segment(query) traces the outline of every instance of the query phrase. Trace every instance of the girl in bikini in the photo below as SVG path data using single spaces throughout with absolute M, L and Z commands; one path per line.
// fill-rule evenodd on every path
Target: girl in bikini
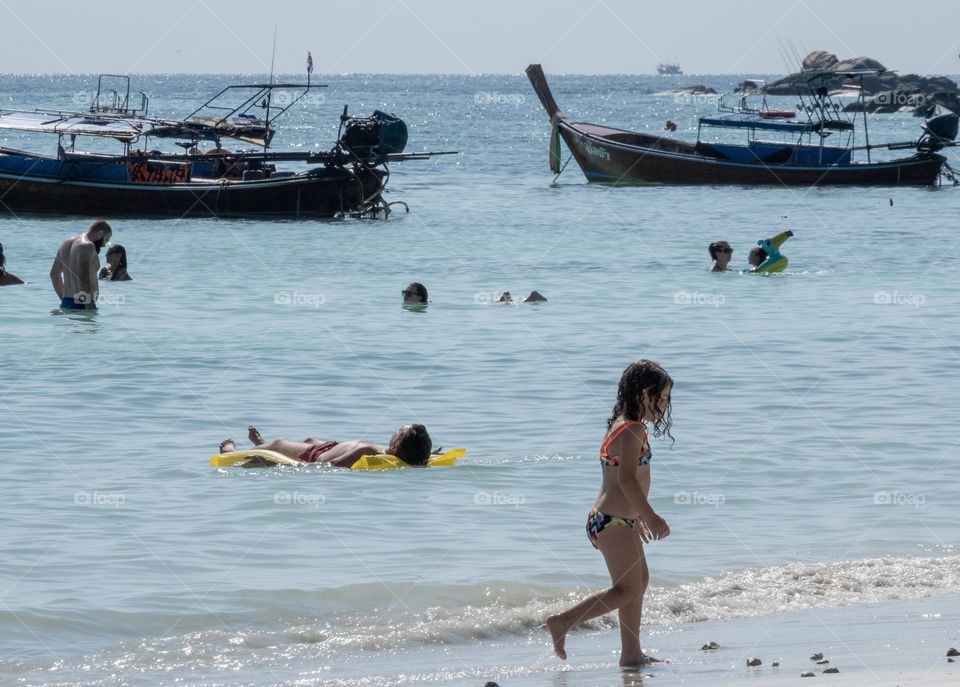
M 616 610 L 619 614 L 621 643 L 620 665 L 625 667 L 649 664 L 658 661 L 642 652 L 639 639 L 643 597 L 650 578 L 642 544 L 665 538 L 670 532 L 668 525 L 653 509 L 649 502 L 651 452 L 645 422 L 651 423 L 655 437 L 670 436 L 672 379 L 660 365 L 650 360 L 640 360 L 627 367 L 620 380 L 617 400 L 607 424 L 607 432 L 601 444 L 602 486 L 586 524 L 587 535 L 591 543 L 603 556 L 611 577 L 612 586 L 587 598 L 572 608 L 548 618 L 546 624 L 557 656 L 566 660 L 565 639 L 570 629 L 576 625 Z
M 306 463 L 323 463 L 335 467 L 351 468 L 363 455 L 373 455 L 385 453 L 399 457 L 410 465 L 425 465 L 430 456 L 432 449 L 432 441 L 425 427 L 420 424 L 402 426 L 393 434 L 388 445 L 384 446 L 361 440 L 341 442 L 326 440 L 310 437 L 301 442 L 295 442 L 282 437 L 267 443 L 258 430 L 252 425 L 248 427 L 248 437 L 255 449 L 269 450 Z M 226 439 L 219 444 L 220 454 L 237 450 L 233 439 Z M 269 464 L 255 457 L 243 463 L 242 467 L 264 467 Z

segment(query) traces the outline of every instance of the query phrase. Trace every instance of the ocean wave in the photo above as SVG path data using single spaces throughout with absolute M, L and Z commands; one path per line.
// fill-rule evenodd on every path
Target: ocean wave
M 483 585 L 365 584 L 308 592 L 295 590 L 237 593 L 238 598 L 246 598 L 246 609 L 226 615 L 204 614 L 178 619 L 167 613 L 156 615 L 165 629 L 183 628 L 180 633 L 121 642 L 83 658 L 86 663 L 136 671 L 151 669 L 160 661 L 167 670 L 193 669 L 210 664 L 243 666 L 252 662 L 331 658 L 370 652 L 394 653 L 426 646 L 469 644 L 490 640 L 539 641 L 545 617 L 577 602 L 595 589 L 553 587 L 503 582 Z M 814 608 L 825 608 L 953 594 L 960 588 L 960 555 L 941 557 L 891 557 L 818 564 L 794 564 L 734 571 L 673 587 L 651 587 L 644 608 L 646 626 L 665 628 L 695 622 L 732 620 Z M 149 635 L 146 625 L 154 625 L 140 613 L 124 619 L 110 611 L 109 623 L 123 628 L 125 637 Z M 35 656 L 27 662 L 0 661 L 0 675 L 14 668 L 45 671 Z M 52 631 L 50 617 L 19 613 L 16 622 L 30 627 L 34 620 L 44 619 L 42 631 Z M 584 624 L 585 629 L 613 628 L 617 622 L 614 613 Z M 85 626 L 95 619 L 84 617 Z

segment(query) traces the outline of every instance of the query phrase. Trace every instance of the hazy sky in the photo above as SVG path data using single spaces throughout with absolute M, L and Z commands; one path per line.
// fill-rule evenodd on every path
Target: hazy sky
M 866 54 L 903 73 L 960 74 L 960 3 L 955 0 L 902 1 L 829 0 L 513 0 L 181 0 L 78 2 L 74 0 L 0 0 L 0 73 L 98 72 L 121 73 L 195 72 L 266 73 L 270 68 L 274 26 L 278 30 L 277 73 L 303 72 L 307 50 L 312 51 L 316 73 L 521 73 L 528 63 L 541 62 L 549 73 L 653 73 L 657 62 L 678 59 L 686 73 L 783 73 L 789 70 L 780 46 L 790 40 L 801 53 L 822 48 L 844 57 Z

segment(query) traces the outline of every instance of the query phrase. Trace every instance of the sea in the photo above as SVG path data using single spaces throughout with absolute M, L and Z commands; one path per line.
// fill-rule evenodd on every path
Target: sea
M 386 219 L 107 219 L 129 256 L 130 283 L 104 283 L 97 313 L 61 312 L 47 275 L 59 244 L 87 227 L 90 218 L 0 215 L 0 235 L 9 271 L 28 282 L 0 293 L 0 685 L 131 685 L 397 687 L 409 685 L 672 685 L 745 678 L 742 657 L 787 626 L 850 649 L 849 671 L 864 673 L 855 648 L 871 642 L 892 647 L 909 632 L 921 663 L 958 641 L 960 566 L 957 490 L 960 398 L 960 190 L 948 181 L 931 188 L 613 187 L 588 183 L 572 160 L 557 178 L 548 168 L 549 120 L 519 69 L 517 75 L 329 75 L 280 119 L 275 150 L 330 149 L 344 104 L 355 115 L 392 111 L 409 125 L 408 151 L 456 151 L 455 155 L 392 164 L 386 201 L 402 201 Z M 599 448 L 623 368 L 640 357 L 659 361 L 673 376 L 672 436 L 653 440 L 651 505 L 671 525 L 671 536 L 646 546 L 652 582 L 644 606 L 643 648 L 673 662 L 638 674 L 619 671 L 616 617 L 602 617 L 571 632 L 566 663 L 553 657 L 542 621 L 610 582 L 603 561 L 585 537 L 584 522 L 600 484 Z M 468 449 L 455 467 L 358 472 L 313 466 L 256 470 L 209 468 L 220 441 L 230 436 L 243 448 L 251 423 L 267 437 L 387 440 L 397 426 L 426 424 L 436 446 Z M 572 118 L 658 134 L 672 118 L 682 139 L 696 140 L 698 116 L 716 110 L 715 97 L 669 95 L 675 87 L 699 82 L 725 93 L 749 75 L 553 75 L 545 66 L 558 103 Z M 7 75 L 0 76 L 0 109 L 86 109 L 96 92 L 96 75 Z M 134 75 L 130 102 L 147 93 L 151 115 L 186 116 L 226 84 L 265 80 L 265 75 Z M 764 277 L 744 273 L 750 246 L 788 228 L 788 271 Z M 870 117 L 870 142 L 915 140 L 922 120 L 905 113 Z M 707 245 L 720 239 L 734 246 L 732 272 L 711 274 Z M 429 288 L 427 308 L 405 309 L 399 292 L 412 280 Z M 503 290 L 519 299 L 536 288 L 548 301 L 496 304 Z M 699 649 L 709 638 L 732 650 L 715 660 Z M 27 146 L 20 133 L 1 132 L 0 146 Z M 771 98 L 771 106 L 794 107 L 796 98 Z

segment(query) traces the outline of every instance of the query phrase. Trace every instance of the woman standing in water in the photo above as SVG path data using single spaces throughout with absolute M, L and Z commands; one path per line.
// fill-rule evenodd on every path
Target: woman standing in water
M 106 253 L 106 257 L 107 265 L 100 270 L 99 277 L 100 280 L 116 281 L 125 281 L 132 280 L 127 269 L 127 256 L 125 248 L 121 245 L 115 244 L 109 247 Z
M 645 422 L 652 424 L 654 436 L 670 435 L 672 378 L 660 365 L 650 360 L 638 360 L 626 368 L 619 383 L 618 396 L 601 445 L 602 486 L 586 522 L 587 535 L 591 543 L 603 556 L 611 577 L 612 587 L 591 596 L 563 613 L 551 616 L 546 621 L 556 655 L 565 660 L 565 638 L 570 629 L 578 624 L 616 610 L 619 614 L 621 642 L 620 665 L 625 667 L 643 665 L 658 661 L 642 652 L 639 639 L 643 598 L 650 578 L 642 544 L 665 538 L 671 532 L 665 520 L 655 513 L 649 502 L 651 453 Z

